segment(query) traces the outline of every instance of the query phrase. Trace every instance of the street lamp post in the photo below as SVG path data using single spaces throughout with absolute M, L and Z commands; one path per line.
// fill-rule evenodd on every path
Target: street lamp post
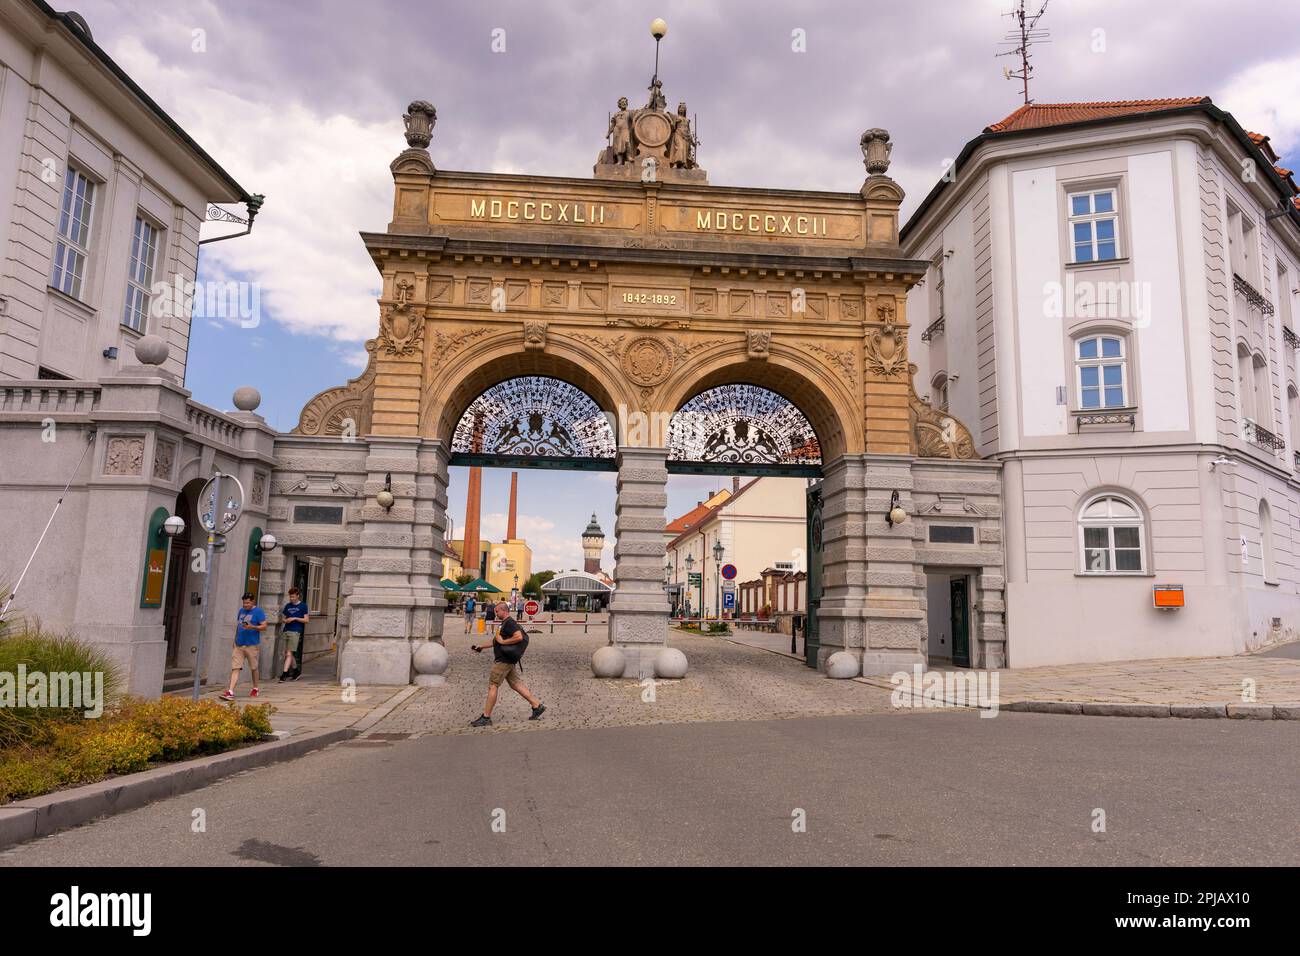
M 692 553 L 688 553 L 685 559 L 685 563 L 688 576 L 687 594 L 689 595 L 689 579 L 693 572 L 694 561 L 694 557 Z M 701 579 L 701 605 L 703 602 L 703 585 Z
M 716 607 L 718 619 L 722 620 L 721 578 L 720 571 L 721 562 L 724 554 L 724 549 L 719 539 L 714 541 L 713 554 L 715 561 Z

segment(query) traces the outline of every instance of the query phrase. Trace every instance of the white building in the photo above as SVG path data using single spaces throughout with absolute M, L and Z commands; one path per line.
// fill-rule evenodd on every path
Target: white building
M 225 670 L 233 617 L 244 588 L 257 590 L 275 432 L 250 410 L 228 414 L 194 403 L 184 386 L 191 317 L 185 301 L 155 302 L 162 289 L 193 283 L 199 258 L 199 229 L 210 203 L 258 203 L 97 46 L 83 18 L 55 11 L 40 0 L 7 0 L 0 11 L 0 322 L 0 582 L 13 587 L 58 501 L 64 502 L 18 593 L 15 607 L 55 631 L 69 631 L 108 650 L 121 664 L 130 691 L 156 695 L 168 669 L 180 675 L 194 665 L 203 574 L 192 566 L 190 548 L 201 541 L 195 514 L 198 491 L 214 468 L 239 477 L 247 492 L 246 507 L 213 582 L 208 674 Z M 174 513 L 186 518 L 186 533 L 172 542 L 161 533 L 162 520 Z
M 737 570 L 730 582 L 736 586 L 759 577 L 766 568 L 788 565 L 793 569 L 804 568 L 806 543 L 806 479 L 766 476 L 755 478 L 742 485 L 736 480 L 730 493 L 718 493 L 668 526 L 681 529 L 667 546 L 666 584 L 680 607 L 689 606 L 692 616 L 722 617 L 726 580 L 720 572 L 729 563 Z M 690 574 L 700 575 L 692 585 Z
M 1300 275 L 1300 215 L 1293 181 L 1262 136 L 1249 133 L 1208 99 L 1026 106 L 967 143 L 949 176 L 935 186 L 901 233 L 905 255 L 931 260 L 930 272 L 907 300 L 917 389 L 969 427 L 981 456 L 1003 462 L 1002 525 L 1006 558 L 1007 663 L 1013 666 L 1142 658 L 1236 654 L 1293 636 L 1300 625 L 1300 414 L 1294 324 Z M 944 581 L 930 581 L 930 656 L 946 657 L 945 630 L 953 615 Z M 1153 587 L 1180 586 L 1186 605 L 1177 611 L 1153 608 Z

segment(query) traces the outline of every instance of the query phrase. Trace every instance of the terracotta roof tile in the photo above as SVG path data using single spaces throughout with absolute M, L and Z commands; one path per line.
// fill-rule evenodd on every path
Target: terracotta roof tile
M 702 503 L 695 508 L 666 525 L 666 532 L 676 534 L 682 532 L 695 525 L 712 509 Z
M 1209 97 L 1185 97 L 1160 99 L 1050 104 L 1033 103 L 1021 107 L 1001 121 L 986 127 L 985 132 L 1005 132 L 1063 125 L 1093 120 L 1181 108 L 1210 103 Z

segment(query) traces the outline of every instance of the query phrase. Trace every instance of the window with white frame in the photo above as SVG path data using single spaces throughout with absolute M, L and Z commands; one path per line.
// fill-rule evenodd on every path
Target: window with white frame
M 1140 573 L 1144 571 L 1143 543 L 1144 537 L 1144 525 L 1141 513 L 1134 503 L 1119 495 L 1107 494 L 1092 498 L 1079 513 L 1079 533 L 1082 572 L 1089 574 L 1111 574 Z
M 944 412 L 949 409 L 949 379 L 945 373 L 938 373 L 932 381 L 932 407 Z
M 935 271 L 934 293 L 935 299 L 935 321 L 943 319 L 945 314 L 944 285 L 945 280 L 944 275 L 945 254 L 942 245 L 939 251 L 932 260 L 932 265 Z
M 1117 191 L 1112 188 L 1080 192 L 1072 192 L 1068 196 L 1070 238 L 1072 250 L 1072 262 L 1078 263 L 1111 260 L 1119 258 L 1120 252 L 1118 232 Z
M 56 289 L 75 298 L 81 298 L 88 260 L 95 189 L 95 184 L 73 166 L 67 166 L 59 214 L 57 235 L 50 284 Z
M 1112 334 L 1086 336 L 1076 340 L 1075 351 L 1077 395 L 1080 409 L 1128 408 L 1128 391 L 1124 337 Z
M 159 232 L 158 228 L 142 217 L 137 215 L 134 226 L 125 305 L 122 324 L 139 332 L 145 332 L 152 296 L 150 291 L 154 281 Z

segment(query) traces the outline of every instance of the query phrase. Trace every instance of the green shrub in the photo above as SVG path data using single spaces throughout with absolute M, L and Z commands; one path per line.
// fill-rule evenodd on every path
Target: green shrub
M 48 792 L 64 784 L 62 772 L 64 761 L 52 754 L 33 750 L 16 749 L 6 752 L 0 752 L 0 804 Z
M 12 680 L 17 681 L 19 665 L 23 665 L 27 674 L 78 673 L 103 673 L 103 703 L 106 708 L 118 697 L 122 682 L 120 670 L 107 654 L 68 635 L 53 634 L 23 625 L 10 628 L 7 634 L 0 630 L 0 672 L 13 675 Z M 74 719 L 81 720 L 87 707 L 0 707 L 0 748 L 26 743 L 48 742 L 52 725 Z

